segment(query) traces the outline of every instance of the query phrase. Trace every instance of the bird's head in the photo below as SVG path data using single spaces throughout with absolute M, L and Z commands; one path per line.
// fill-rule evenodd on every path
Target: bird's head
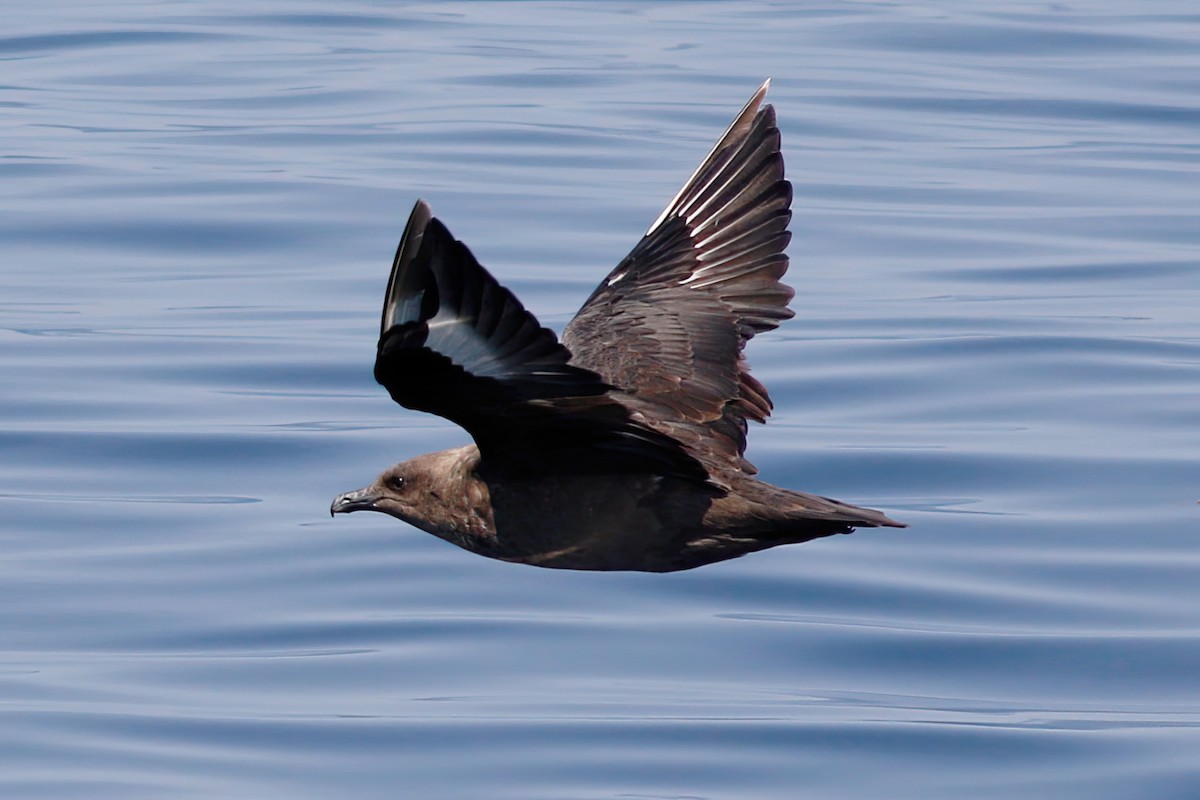
M 392 466 L 382 472 L 369 486 L 341 494 L 334 498 L 330 508 L 331 515 L 367 510 L 385 513 L 441 538 L 458 543 L 483 521 L 480 510 L 487 508 L 487 488 L 475 475 L 475 468 L 478 464 L 478 451 L 472 446 L 420 455 Z

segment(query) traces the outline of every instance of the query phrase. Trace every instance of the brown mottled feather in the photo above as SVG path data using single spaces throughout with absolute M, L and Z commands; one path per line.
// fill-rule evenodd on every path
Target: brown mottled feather
M 773 407 L 765 387 L 751 376 L 742 348 L 756 333 L 774 328 L 794 314 L 786 306 L 794 293 L 779 281 L 787 270 L 791 187 L 785 179 L 775 112 L 769 104 L 760 108 L 767 86 L 763 85 L 643 238 L 599 286 L 565 330 L 563 341 L 572 354 L 570 364 L 592 371 L 632 396 L 628 404 L 643 413 L 648 425 L 678 440 L 717 477 L 729 471 L 751 474 L 756 470 L 744 458 L 748 420 L 765 421 Z

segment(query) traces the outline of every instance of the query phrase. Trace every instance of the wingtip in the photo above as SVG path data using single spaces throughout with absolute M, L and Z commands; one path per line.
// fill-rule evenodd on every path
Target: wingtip
M 693 182 L 709 165 L 716 153 L 732 139 L 748 130 L 759 112 L 772 80 L 767 78 L 744 105 L 714 145 L 700 165 L 671 200 L 663 211 L 647 230 L 645 235 L 649 235 L 665 221 L 672 213 L 675 205 Z
M 433 217 L 431 206 L 423 198 L 418 198 L 415 202 L 406 225 L 406 233 L 411 230 L 423 229 Z
M 857 523 L 853 522 L 849 524 L 861 527 L 866 527 L 877 528 L 881 527 L 894 528 L 906 528 L 910 526 L 906 523 L 902 522 L 893 519 L 882 512 L 875 509 L 863 508 L 859 507 L 854 510 L 861 512 L 860 519 Z
M 397 248 L 387 286 L 381 320 L 380 333 L 381 338 L 394 323 L 402 277 L 401 273 L 415 258 L 425 231 L 434 218 L 429 204 L 418 197 L 411 211 Z
M 744 114 L 752 109 L 756 113 L 762 105 L 771 86 L 772 79 L 768 77 L 758 88 L 747 103 L 742 112 Z

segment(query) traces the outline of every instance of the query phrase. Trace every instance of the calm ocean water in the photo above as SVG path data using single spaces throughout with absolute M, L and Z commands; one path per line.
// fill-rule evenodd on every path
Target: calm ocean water
M 708 798 L 1194 798 L 1200 796 L 1200 36 L 1200 12 L 1189 2 L 693 3 L 75 2 L 8 8 L 0 48 L 0 790 L 3 798 Z M 561 328 L 604 273 L 631 247 L 759 82 L 770 75 L 796 198 L 791 273 L 797 319 L 751 345 L 751 362 L 776 399 L 776 419 L 751 434 L 751 456 L 769 481 L 884 509 L 912 528 L 861 532 L 673 575 L 564 573 L 486 561 L 376 514 L 330 520 L 328 501 L 397 459 L 465 440 L 452 424 L 395 407 L 371 378 L 378 310 L 393 248 L 411 204 L 419 195 L 544 322 Z

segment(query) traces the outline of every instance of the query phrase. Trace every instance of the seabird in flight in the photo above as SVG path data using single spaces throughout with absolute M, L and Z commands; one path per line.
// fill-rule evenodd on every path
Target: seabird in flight
M 417 201 L 400 241 L 386 291 L 374 375 L 399 405 L 451 419 L 471 434 L 474 444 L 415 457 L 386 469 L 369 487 L 336 496 L 330 512 L 380 511 L 482 556 L 552 568 L 665 572 L 688 569 L 783 544 L 798 543 L 863 527 L 905 527 L 883 513 L 764 483 L 744 456 L 749 421 L 765 422 L 773 407 L 765 387 L 751 375 L 743 350 L 748 340 L 793 316 L 787 305 L 794 293 L 780 281 L 786 270 L 792 188 L 785 175 L 774 108 L 762 104 L 770 81 L 763 84 L 637 245 L 598 286 L 559 338 L 546 328 L 457 241 L 424 201 Z

